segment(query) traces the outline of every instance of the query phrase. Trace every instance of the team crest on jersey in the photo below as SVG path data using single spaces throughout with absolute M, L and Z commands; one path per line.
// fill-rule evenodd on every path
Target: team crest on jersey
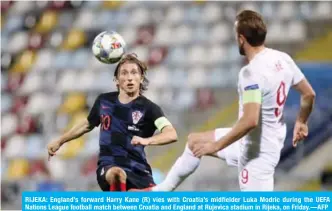
M 143 113 L 139 111 L 135 111 L 133 112 L 132 113 L 132 117 L 134 125 L 135 124 L 137 124 L 143 115 Z

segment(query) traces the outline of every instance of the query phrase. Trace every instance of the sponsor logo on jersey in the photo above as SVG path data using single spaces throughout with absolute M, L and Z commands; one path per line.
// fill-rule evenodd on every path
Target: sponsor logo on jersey
M 101 108 L 104 109 L 109 109 L 110 107 L 103 105 L 101 105 Z
M 257 84 L 252 84 L 254 85 L 250 85 L 244 88 L 245 91 L 250 90 L 254 90 L 259 89 L 259 85 Z
M 136 111 L 132 112 L 132 114 L 133 124 L 137 124 L 143 115 L 143 113 L 139 111 Z
M 133 131 L 140 131 L 139 128 L 138 128 L 134 125 L 130 126 L 129 124 L 128 129 L 128 130 Z

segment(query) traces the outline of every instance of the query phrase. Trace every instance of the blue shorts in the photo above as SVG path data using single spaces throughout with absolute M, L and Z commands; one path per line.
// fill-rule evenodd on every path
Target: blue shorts
M 150 187 L 155 186 L 155 183 L 151 174 L 149 174 L 142 172 L 134 172 L 123 169 L 126 173 L 127 176 L 126 185 L 127 190 L 132 189 L 141 189 Z M 98 183 L 102 191 L 110 191 L 110 186 L 106 179 L 106 173 L 110 168 L 115 167 L 119 167 L 115 165 L 108 165 L 106 166 L 99 166 L 96 171 Z

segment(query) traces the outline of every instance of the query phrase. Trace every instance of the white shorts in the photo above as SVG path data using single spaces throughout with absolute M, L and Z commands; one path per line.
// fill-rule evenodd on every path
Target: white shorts
M 274 168 L 268 167 L 264 167 L 266 164 L 262 158 L 258 157 L 258 158 L 251 160 L 248 162 L 243 162 L 241 158 L 239 159 L 238 168 L 239 173 L 238 177 L 239 181 L 239 184 L 241 191 L 273 191 L 274 187 Z
M 218 157 L 221 159 L 226 161 L 227 165 L 232 166 L 238 166 L 238 160 L 240 152 L 239 143 L 238 141 L 234 143 L 222 150 L 217 152 Z M 232 128 L 219 128 L 215 130 L 215 141 L 217 141 L 228 133 L 231 129 Z
M 217 153 L 218 157 L 223 160 L 230 166 L 237 166 L 239 174 L 238 173 L 239 184 L 241 191 L 273 191 L 274 185 L 274 166 L 267 163 L 264 158 L 258 157 L 249 161 L 245 160 L 241 155 L 240 150 L 240 141 L 236 141 L 236 142 L 222 150 Z M 219 140 L 219 139 L 227 134 L 232 128 L 219 128 L 215 130 L 215 141 Z

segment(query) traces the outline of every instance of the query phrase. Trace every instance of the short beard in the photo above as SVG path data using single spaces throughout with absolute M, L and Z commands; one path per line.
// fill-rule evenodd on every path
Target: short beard
M 244 44 L 243 42 L 240 46 L 239 44 L 239 51 L 240 55 L 245 56 L 245 51 L 243 46 Z

